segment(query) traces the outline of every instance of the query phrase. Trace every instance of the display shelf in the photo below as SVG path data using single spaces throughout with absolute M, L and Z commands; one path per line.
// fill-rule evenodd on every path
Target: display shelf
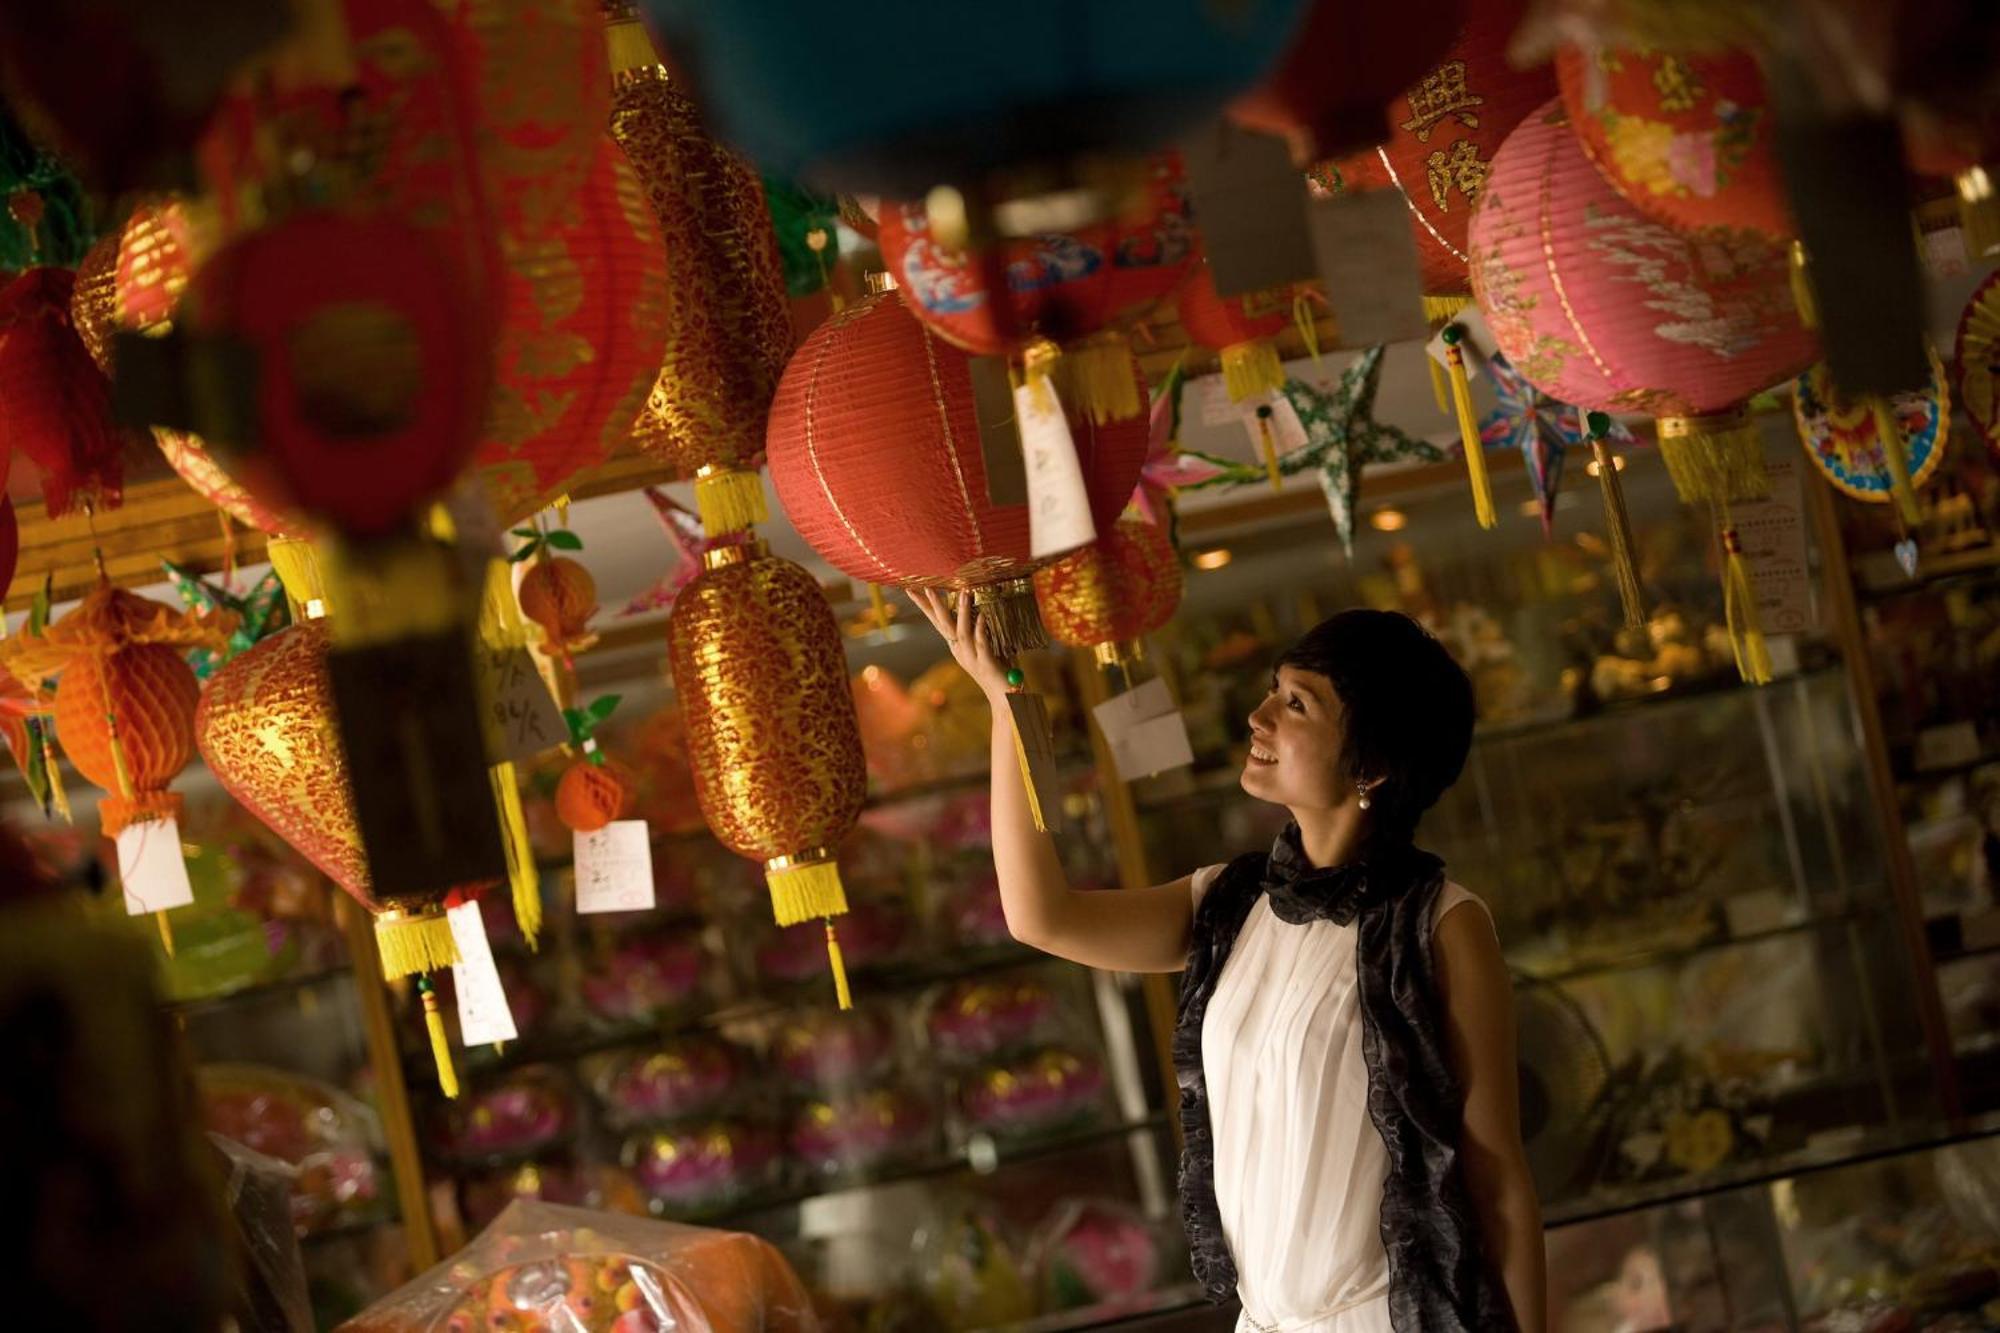
M 167 1012 L 189 1018 L 228 1011 L 251 1004 L 268 1002 L 304 991 L 315 991 L 353 979 L 352 968 L 344 964 L 336 967 L 315 970 L 249 986 L 222 994 L 165 1001 L 162 1006 Z
M 1898 784 L 1913 785 L 1946 780 L 1962 776 L 1992 765 L 2000 764 L 2000 752 L 1985 752 L 1974 758 L 1943 765 L 1918 768 L 1899 756 L 1895 765 L 1895 776 Z
M 2000 546 L 1985 546 L 1966 551 L 1921 559 L 1915 577 L 1906 576 L 1891 552 L 1878 552 L 1855 559 L 1856 595 L 1864 601 L 1877 601 L 1910 593 L 1934 590 L 1938 585 L 1957 580 L 1977 577 L 2000 570 Z
M 1187 1281 L 1138 1296 L 1078 1309 L 1054 1313 L 1009 1326 L 1008 1333 L 1064 1333 L 1081 1328 L 1116 1329 L 1143 1322 L 1147 1323 L 1160 1316 L 1183 1310 L 1211 1308 L 1198 1284 Z
M 1956 1126 L 1932 1124 L 1839 1137 L 1824 1144 L 1767 1156 L 1729 1168 L 1660 1182 L 1595 1189 L 1580 1197 L 1544 1207 L 1544 1226 L 1552 1230 L 1653 1209 L 1726 1191 L 1757 1187 L 1906 1154 L 2000 1137 L 2000 1114 L 1974 1118 Z
M 1990 908 L 1982 911 L 1967 913 L 1946 913 L 1929 917 L 1926 922 L 1926 931 L 1935 961 L 1940 964 L 1990 955 L 2000 951 L 2000 908 Z
M 1541 969 L 1532 964 L 1512 963 L 1512 968 L 1525 981 L 1542 984 L 1561 984 L 1586 977 L 1672 965 L 1715 952 L 1752 946 L 1772 940 L 1807 934 L 1822 928 L 1868 920 L 1881 916 L 1886 909 L 1850 907 L 1815 911 L 1813 916 L 1761 929 L 1732 934 L 1724 928 L 1723 934 L 1696 942 L 1639 950 L 1624 956 Z

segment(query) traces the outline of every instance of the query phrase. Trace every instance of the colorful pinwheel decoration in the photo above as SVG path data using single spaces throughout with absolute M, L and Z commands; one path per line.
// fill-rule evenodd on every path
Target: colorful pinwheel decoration
M 699 516 L 681 505 L 657 487 L 647 487 L 645 493 L 678 558 L 674 567 L 648 588 L 631 599 L 620 611 L 620 616 L 631 616 L 671 610 L 678 593 L 701 572 L 705 538 Z
M 1578 408 L 1549 397 L 1520 375 L 1504 356 L 1496 353 L 1485 363 L 1496 393 L 1497 407 L 1482 423 L 1480 437 L 1485 449 L 1512 448 L 1521 452 L 1539 504 L 1545 535 L 1552 531 L 1553 516 L 1567 450 L 1586 446 L 1584 415 Z M 1613 419 L 1606 440 L 1628 448 L 1637 443 L 1627 428 Z
M 184 604 L 192 611 L 227 611 L 237 616 L 237 628 L 231 633 L 226 648 L 220 653 L 203 648 L 192 649 L 187 657 L 198 679 L 205 681 L 225 662 L 292 622 L 282 583 L 275 570 L 269 571 L 245 594 L 238 595 L 225 586 L 218 586 L 168 559 L 161 561 Z

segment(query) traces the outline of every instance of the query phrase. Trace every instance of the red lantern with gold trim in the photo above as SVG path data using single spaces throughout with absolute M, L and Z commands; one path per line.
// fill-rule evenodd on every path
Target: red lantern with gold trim
M 840 631 L 819 585 L 803 568 L 770 555 L 760 541 L 718 547 L 707 552 L 704 570 L 677 596 L 669 627 L 669 659 L 684 721 L 687 749 L 703 814 L 718 838 L 738 854 L 763 863 L 779 926 L 823 918 L 841 1008 L 851 1003 L 832 919 L 848 910 L 834 852 L 858 818 L 866 795 L 867 774 Z
M 1178 557 L 1164 531 L 1156 524 L 1134 516 L 1123 517 L 1096 542 L 1054 562 L 1035 574 L 1034 587 L 1041 616 L 1054 642 L 1093 650 L 1100 665 L 1126 664 L 1142 655 L 1140 640 L 1169 622 L 1180 602 L 1184 582 Z
M 1287 329 L 1296 327 L 1314 351 L 1316 291 L 1308 284 L 1224 298 L 1218 292 L 1206 257 L 1197 264 L 1179 296 L 1177 313 L 1190 341 L 1219 353 L 1226 388 L 1233 401 L 1242 401 L 1282 388 L 1286 375 L 1275 342 Z
M 9 447 L 29 459 L 39 471 L 49 514 L 66 515 L 79 500 L 112 507 L 120 501 L 123 479 L 123 451 L 129 436 L 113 421 L 109 381 L 93 362 L 74 325 L 70 307 L 75 274 L 65 269 L 35 268 L 15 277 L 0 293 L 0 431 Z
M 980 599 L 1003 655 L 1042 642 L 1027 581 L 1040 563 L 1031 554 L 1027 504 L 993 502 L 968 357 L 916 319 L 897 290 L 867 298 L 827 322 L 809 338 L 788 369 L 772 411 L 768 447 L 773 483 L 788 515 L 805 540 L 835 567 L 865 582 L 967 589 Z M 1070 422 L 1096 531 L 1108 531 L 1137 481 L 1147 448 L 1147 423 L 1137 419 L 1101 424 Z

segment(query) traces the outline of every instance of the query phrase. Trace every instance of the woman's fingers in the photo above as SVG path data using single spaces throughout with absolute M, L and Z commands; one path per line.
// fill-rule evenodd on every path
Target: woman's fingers
M 911 589 L 913 600 L 938 633 L 947 640 L 951 637 L 945 613 L 934 590 L 926 588 Z
M 975 604 L 974 599 L 969 592 L 961 592 L 958 596 L 955 640 L 970 646 L 975 642 L 972 638 Z

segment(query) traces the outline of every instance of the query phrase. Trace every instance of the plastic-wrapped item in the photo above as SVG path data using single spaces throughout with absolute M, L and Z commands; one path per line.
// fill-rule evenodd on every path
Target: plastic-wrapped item
M 803 1090 L 837 1090 L 874 1085 L 896 1058 L 896 1040 L 889 1014 L 880 1007 L 865 1006 L 844 1012 L 831 1008 L 806 1009 L 788 1017 L 777 1029 L 771 1041 L 772 1058 L 781 1076 L 794 1087 Z
M 303 1261 L 293 1222 L 292 1192 L 297 1171 L 290 1164 L 262 1154 L 213 1132 L 209 1138 L 225 1170 L 224 1199 L 230 1211 L 241 1259 L 235 1318 L 243 1333 L 310 1333 L 314 1326 Z
M 1096 1122 L 1104 1112 L 1106 1081 L 1100 1061 L 1082 1051 L 1052 1047 L 1022 1058 L 983 1067 L 961 1079 L 959 1093 L 961 1108 L 972 1127 L 1001 1136 L 1034 1135 L 1081 1127 Z
M 1165 1273 L 1165 1254 L 1157 1227 L 1128 1205 L 1109 1200 L 1075 1199 L 1060 1202 L 1037 1230 L 1030 1251 L 1030 1269 L 1034 1274 L 1041 1308 L 1044 1313 L 1137 1301 L 1159 1285 Z
M 376 1158 L 381 1149 L 381 1131 L 372 1110 L 354 1098 L 325 1083 L 283 1070 L 253 1065 L 215 1064 L 201 1066 L 198 1077 L 203 1123 L 212 1134 L 291 1167 L 296 1174 L 290 1194 L 291 1223 L 303 1234 L 350 1222 L 375 1211 L 382 1191 Z
M 576 1120 L 575 1093 L 563 1071 L 552 1066 L 528 1066 L 511 1072 L 490 1085 L 471 1092 L 451 1109 L 453 1153 L 463 1160 L 530 1153 L 546 1147 L 563 1137 Z
M 616 1023 L 649 1023 L 667 1019 L 691 1009 L 699 995 L 708 959 L 698 939 L 689 933 L 671 932 L 644 935 L 622 941 L 606 958 L 589 963 L 582 980 L 582 998 L 596 1017 Z
M 839 937 L 848 970 L 856 973 L 906 962 L 915 937 L 911 913 L 902 901 L 883 898 L 853 900 L 849 912 L 838 920 Z M 755 964 L 758 975 L 787 985 L 816 981 L 828 971 L 824 927 L 816 922 L 784 929 L 773 929 L 756 951 Z
M 1031 976 L 1012 975 L 969 979 L 948 985 L 935 995 L 926 1022 L 934 1051 L 947 1062 L 962 1063 L 985 1059 L 1045 1040 L 1057 1012 L 1057 997 L 1047 985 Z
M 795 1113 L 790 1138 L 793 1154 L 810 1169 L 825 1176 L 877 1171 L 894 1164 L 920 1159 L 936 1146 L 937 1119 L 928 1102 L 905 1088 L 884 1087 L 807 1103 Z
M 459 1254 L 430 1270 L 341 1326 L 339 1333 L 597 1333 L 816 1333 L 820 1326 L 804 1288 L 777 1250 L 757 1237 L 534 1202 L 516 1202 Z
M 607 1207 L 616 1208 L 629 1201 L 634 1204 L 628 1211 L 642 1210 L 631 1187 L 620 1190 L 620 1174 L 613 1169 L 583 1165 L 565 1160 L 547 1160 L 522 1163 L 462 1180 L 460 1187 L 460 1205 L 470 1227 L 484 1227 L 515 1200 L 528 1200 L 590 1208 Z
M 1035 1304 L 1015 1245 L 1002 1219 L 987 1205 L 971 1198 L 940 1197 L 935 1216 L 916 1233 L 913 1246 L 919 1272 L 939 1327 L 955 1330 L 984 1328 L 1021 1322 L 1035 1314 Z
M 721 1038 L 705 1034 L 689 1034 L 649 1050 L 620 1051 L 593 1064 L 591 1082 L 612 1124 L 633 1125 L 680 1120 L 712 1113 L 738 1093 L 750 1064 L 743 1051 Z
M 717 1120 L 699 1124 L 653 1131 L 627 1139 L 621 1161 L 658 1210 L 673 1214 L 699 1214 L 739 1203 L 772 1184 L 779 1159 L 775 1135 L 762 1126 L 739 1120 Z

